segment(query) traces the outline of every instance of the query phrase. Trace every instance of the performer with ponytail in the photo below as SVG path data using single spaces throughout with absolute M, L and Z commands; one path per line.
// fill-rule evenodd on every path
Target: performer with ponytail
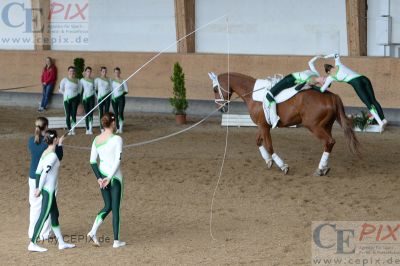
M 43 228 L 45 222 L 51 215 L 51 223 L 52 229 L 57 239 L 59 249 L 66 249 L 75 247 L 75 245 L 66 243 L 64 242 L 58 221 L 59 213 L 56 200 L 56 192 L 58 181 L 58 173 L 60 165 L 60 162 L 55 152 L 58 141 L 57 132 L 54 130 L 50 129 L 45 132 L 44 140 L 48 146 L 41 156 L 36 172 L 38 186 L 34 194 L 37 198 L 42 194 L 42 204 L 39 218 L 36 223 L 31 241 L 28 247 L 28 251 L 39 252 L 43 252 L 48 250 L 37 245 L 37 240 L 39 235 Z
M 120 241 L 120 208 L 123 191 L 123 178 L 120 167 L 123 142 L 121 137 L 113 134 L 113 133 L 116 128 L 116 116 L 112 113 L 105 113 L 101 119 L 102 126 L 106 130 L 94 139 L 91 150 L 90 163 L 96 177 L 104 202 L 104 206 L 95 219 L 94 223 L 91 230 L 88 235 L 96 245 L 99 245 L 96 234 L 99 227 L 110 212 L 112 211 L 112 220 L 114 236 L 113 248 L 125 246 L 125 242 Z M 98 156 L 100 160 L 100 165 L 98 165 L 97 160 Z
M 31 155 L 30 169 L 29 174 L 29 194 L 30 214 L 28 236 L 32 238 L 35 225 L 39 217 L 41 211 L 42 197 L 35 197 L 34 193 L 36 188 L 37 188 L 35 172 L 39 163 L 40 158 L 44 152 L 48 147 L 44 140 L 44 134 L 48 127 L 48 119 L 44 117 L 38 117 L 35 122 L 35 129 L 34 136 L 31 136 L 28 141 L 28 148 Z M 44 240 L 49 238 L 50 230 L 50 226 L 49 219 L 45 221 L 42 231 L 39 237 Z M 58 145 L 56 146 L 55 151 L 59 160 L 61 161 L 63 156 L 63 150 L 62 146 L 63 138 L 62 136 L 58 141 Z

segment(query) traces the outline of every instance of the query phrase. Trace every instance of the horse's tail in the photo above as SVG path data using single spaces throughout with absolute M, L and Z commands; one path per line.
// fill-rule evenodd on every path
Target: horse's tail
M 344 134 L 349 147 L 351 153 L 360 156 L 359 148 L 360 144 L 354 132 L 352 120 L 351 120 L 346 116 L 343 104 L 341 99 L 338 95 L 334 94 L 333 93 L 334 96 L 337 116 L 336 117 L 337 122 L 340 124 L 344 131 Z

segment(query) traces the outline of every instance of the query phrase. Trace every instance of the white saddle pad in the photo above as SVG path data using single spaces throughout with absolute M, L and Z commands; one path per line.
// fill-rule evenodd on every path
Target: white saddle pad
M 254 86 L 253 91 L 252 97 L 254 101 L 262 102 L 266 99 L 266 95 L 267 93 L 272 87 L 273 82 L 269 79 L 257 79 Z M 280 103 L 285 101 L 291 98 L 300 91 L 295 90 L 296 85 L 292 87 L 284 90 L 276 96 L 275 95 L 275 99 L 276 103 Z M 309 88 L 306 84 L 302 89 L 303 90 Z

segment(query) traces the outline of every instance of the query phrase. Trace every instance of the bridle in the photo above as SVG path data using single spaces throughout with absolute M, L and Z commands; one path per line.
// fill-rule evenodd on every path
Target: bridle
M 225 105 L 229 102 L 229 96 L 231 93 L 223 88 L 219 83 L 217 85 L 213 87 L 214 92 L 219 94 L 219 99 L 215 99 L 215 103 L 221 107 Z M 227 93 L 228 96 L 226 100 L 223 93 L 223 92 Z
M 215 93 L 218 93 L 219 97 L 219 99 L 215 99 L 215 103 L 221 108 L 227 104 L 230 100 L 230 96 L 233 92 L 225 90 L 220 84 L 218 80 L 218 78 L 213 72 L 209 72 L 209 76 L 213 83 L 213 89 Z M 268 79 L 271 83 L 271 87 L 272 87 L 284 77 L 280 74 L 276 74 L 272 77 L 268 77 L 265 79 Z M 242 95 L 238 95 L 237 99 L 238 98 L 246 96 L 253 93 L 254 91 L 252 90 Z M 229 98 L 225 99 L 223 92 L 227 93 L 228 97 Z M 265 89 L 266 88 L 261 88 L 256 90 L 256 91 Z

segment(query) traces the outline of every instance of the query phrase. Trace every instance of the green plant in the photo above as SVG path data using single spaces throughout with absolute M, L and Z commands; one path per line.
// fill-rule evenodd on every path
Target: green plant
M 363 111 L 362 110 L 360 115 L 352 116 L 353 126 L 356 127 L 360 128 L 360 130 L 364 130 L 368 127 L 370 120 L 369 122 L 369 117 L 367 112 Z
M 75 58 L 74 60 L 74 64 L 76 76 L 77 79 L 79 79 L 83 78 L 83 74 L 85 66 L 85 60 L 82 58 Z
M 173 70 L 173 74 L 170 78 L 173 84 L 173 97 L 169 99 L 170 103 L 174 110 L 173 110 L 175 114 L 186 114 L 185 110 L 188 108 L 188 102 L 186 99 L 185 77 L 185 75 L 183 72 L 182 68 L 178 62 L 175 62 Z

